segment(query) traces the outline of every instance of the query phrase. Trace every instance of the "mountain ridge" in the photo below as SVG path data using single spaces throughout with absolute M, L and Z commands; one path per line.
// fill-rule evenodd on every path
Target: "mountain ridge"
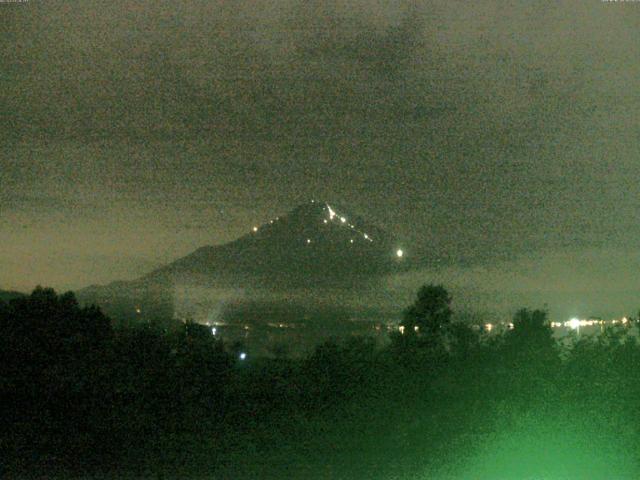
M 396 273 L 409 267 L 405 257 L 398 256 L 399 245 L 392 235 L 358 216 L 350 215 L 326 202 L 312 200 L 296 207 L 287 214 L 275 217 L 261 225 L 254 225 L 245 235 L 224 244 L 202 246 L 189 254 L 131 281 L 119 281 L 103 286 L 91 286 L 76 292 L 83 303 L 97 303 L 113 316 L 139 316 L 141 310 L 149 315 L 175 316 L 177 305 L 184 305 L 182 309 L 211 309 L 222 303 L 226 305 L 241 302 L 270 299 L 291 304 L 320 304 L 325 308 L 332 304 L 338 305 L 357 302 L 357 292 L 371 289 L 385 275 Z

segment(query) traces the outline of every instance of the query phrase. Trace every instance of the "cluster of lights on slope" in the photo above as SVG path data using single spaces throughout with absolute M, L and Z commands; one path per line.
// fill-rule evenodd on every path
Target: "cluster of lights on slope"
M 347 220 L 346 217 L 337 214 L 330 205 L 326 204 L 326 208 L 329 213 L 329 220 L 325 219 L 324 218 L 323 223 L 327 224 L 331 221 L 338 217 L 341 224 L 347 224 Z M 369 234 L 356 228 L 354 224 L 348 223 L 349 228 L 353 230 L 360 235 L 366 240 L 373 243 L 373 239 L 369 235 Z M 396 249 L 396 255 L 398 258 L 402 258 L 404 254 L 403 249 Z M 356 241 L 352 238 L 350 240 L 351 245 Z
M 345 225 L 358 234 L 362 236 L 364 240 L 371 242 L 375 241 L 369 236 L 369 234 L 357 228 L 354 224 L 348 223 L 347 219 L 344 215 L 340 215 L 328 204 L 323 208 L 329 212 L 329 218 L 324 218 L 322 223 L 328 224 L 338 218 L 340 223 Z M 397 249 L 395 253 L 398 258 L 402 258 L 404 255 L 403 249 Z M 259 230 L 259 226 L 255 226 L 251 229 L 256 234 Z M 312 238 L 306 238 L 306 244 L 308 245 L 312 243 Z M 280 219 L 276 216 L 275 220 L 270 220 L 269 223 L 272 224 Z M 350 244 L 352 244 L 356 241 L 352 237 L 350 240 Z M 311 203 L 315 203 L 315 199 L 311 199 Z
M 347 226 L 355 232 L 360 235 L 366 240 L 373 243 L 373 240 L 367 233 L 356 228 L 354 224 L 348 223 L 346 217 L 341 215 L 338 215 L 334 209 L 329 205 L 327 203 L 325 208 L 329 214 L 329 219 L 323 219 L 323 224 L 328 224 L 329 222 L 333 222 L 335 218 L 338 218 L 341 224 L 345 224 Z M 354 243 L 355 239 L 350 239 L 350 243 Z

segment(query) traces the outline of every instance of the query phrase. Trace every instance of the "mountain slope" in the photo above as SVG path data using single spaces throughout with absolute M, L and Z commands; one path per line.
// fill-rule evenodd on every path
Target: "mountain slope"
M 192 282 L 220 281 L 238 279 L 262 281 L 268 278 L 271 283 L 294 283 L 307 284 L 331 282 L 364 276 L 389 273 L 403 269 L 407 264 L 406 259 L 397 256 L 398 246 L 392 237 L 381 229 L 356 217 L 349 217 L 325 202 L 313 201 L 299 206 L 286 216 L 276 218 L 234 241 L 223 245 L 202 247 L 189 255 L 155 271 L 144 277 L 145 282 L 169 281 Z
M 96 303 L 113 317 L 134 319 L 169 317 L 176 313 L 180 316 L 223 316 L 230 314 L 229 309 L 243 309 L 249 301 L 260 305 L 260 311 L 265 312 L 264 305 L 288 305 L 295 313 L 310 306 L 317 310 L 350 305 L 358 308 L 362 303 L 361 292 L 370 292 L 385 275 L 408 268 L 408 260 L 398 255 L 399 246 L 390 234 L 360 218 L 348 215 L 326 202 L 312 201 L 299 206 L 288 214 L 271 220 L 234 241 L 221 245 L 203 247 L 134 281 L 113 283 L 106 286 L 93 286 L 77 292 L 82 303 Z

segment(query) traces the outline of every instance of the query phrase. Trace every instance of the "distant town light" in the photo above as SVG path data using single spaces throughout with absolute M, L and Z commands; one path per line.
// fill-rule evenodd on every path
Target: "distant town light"
M 215 336 L 217 332 L 217 328 L 216 327 L 212 327 L 211 332 L 213 333 L 211 334 Z
M 306 243 L 309 244 L 311 243 L 311 239 L 309 238 L 307 238 Z
M 137 314 L 140 314 L 141 313 L 141 309 L 138 307 L 137 306 L 135 310 Z
M 245 360 L 247 356 L 248 355 L 244 352 L 241 352 L 239 355 L 239 359 L 241 360 Z
M 344 217 L 340 217 L 340 219 L 342 223 L 346 223 L 346 218 Z
M 569 323 L 569 327 L 575 330 L 579 328 L 581 322 L 580 321 L 578 318 L 573 318 L 567 323 Z
M 328 224 L 328 220 L 326 219 L 325 219 L 322 221 L 326 224 Z
M 402 249 L 398 249 L 396 252 L 396 256 L 399 258 L 402 258 L 404 254 L 403 250 Z
M 354 244 L 352 243 L 354 243 L 354 239 L 350 239 L 350 243 Z
M 257 232 L 258 231 L 258 227 L 256 226 L 253 227 L 253 232 Z

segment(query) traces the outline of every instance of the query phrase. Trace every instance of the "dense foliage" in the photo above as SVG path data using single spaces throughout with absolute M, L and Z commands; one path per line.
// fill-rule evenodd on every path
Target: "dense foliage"
M 424 287 L 404 317 L 408 328 L 383 347 L 364 337 L 320 344 L 308 357 L 294 360 L 283 355 L 242 361 L 206 328 L 194 324 L 180 325 L 166 332 L 145 327 L 113 331 L 107 318 L 97 308 L 81 308 L 71 294 L 57 295 L 52 290 L 38 288 L 29 296 L 0 303 L 1 442 L 3 478 L 47 477 L 144 478 L 523 478 L 636 478 L 640 471 L 635 444 L 640 438 L 637 420 L 640 409 L 640 348 L 630 326 L 607 330 L 597 337 L 575 337 L 569 346 L 555 342 L 544 311 L 523 309 L 514 316 L 512 330 L 490 335 L 451 321 L 449 294 L 441 287 Z

